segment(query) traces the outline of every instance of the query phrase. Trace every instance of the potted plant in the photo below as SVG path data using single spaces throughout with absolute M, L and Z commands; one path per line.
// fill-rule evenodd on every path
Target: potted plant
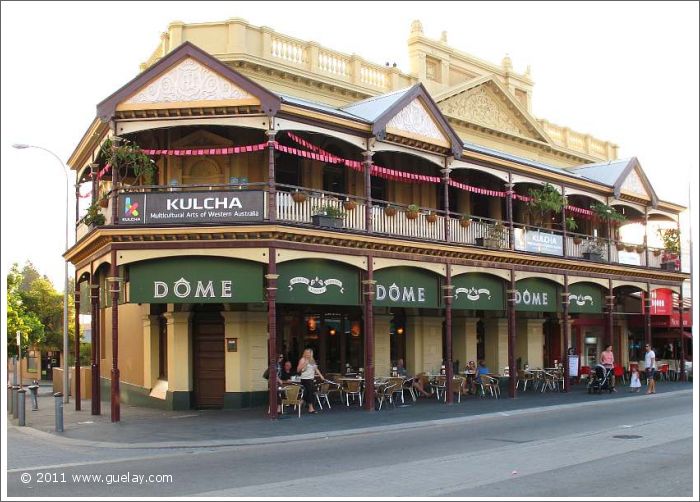
M 567 230 L 568 231 L 573 233 L 574 232 L 578 229 L 578 226 L 575 220 L 572 216 L 568 216 L 565 221 Z
M 460 219 L 459 222 L 460 226 L 465 229 L 469 227 L 471 223 L 471 218 L 469 214 L 463 214 Z
M 292 199 L 297 203 L 302 203 L 306 201 L 307 199 L 307 195 L 305 192 L 299 191 L 297 188 L 292 194 Z
M 397 213 L 397 209 L 396 206 L 390 204 L 384 207 L 384 212 L 386 216 L 393 217 Z
M 675 271 L 679 270 L 679 255 L 681 250 L 680 239 L 680 233 L 678 229 L 671 228 L 669 229 L 659 229 L 658 232 L 662 239 L 664 246 L 664 250 L 662 258 L 661 268 L 670 271 Z
M 344 204 L 344 208 L 349 211 L 354 210 L 357 206 L 357 202 L 353 199 L 349 199 L 349 198 L 345 200 Z
M 595 216 L 599 219 L 608 223 L 615 227 L 619 226 L 626 221 L 626 217 L 621 213 L 617 211 L 614 207 L 599 202 L 595 202 L 591 207 L 592 212 L 593 211 Z
M 564 205 L 566 205 L 566 198 L 552 185 L 548 183 L 544 183 L 540 188 L 530 188 L 528 192 L 530 197 L 528 204 L 528 208 L 534 219 L 537 226 L 542 226 L 544 222 L 549 220 L 553 214 L 560 213 Z
M 428 221 L 430 223 L 435 223 L 437 220 L 437 214 L 436 214 L 432 211 L 431 210 L 427 216 L 426 214 L 426 221 Z
M 109 205 L 109 195 L 101 189 L 99 193 L 98 202 L 99 206 L 103 208 L 107 208 Z
M 602 262 L 605 249 L 605 240 L 599 237 L 597 238 L 588 239 L 584 244 L 584 249 L 582 253 L 583 258 L 591 261 Z
M 415 204 L 410 204 L 407 208 L 405 212 L 407 220 L 408 219 L 413 220 L 417 218 L 419 214 L 419 206 Z
M 89 227 L 94 227 L 103 225 L 106 223 L 106 219 L 104 215 L 100 210 L 99 204 L 97 202 L 90 205 L 87 209 L 85 216 L 80 220 Z
M 485 236 L 476 238 L 476 243 L 480 246 L 499 249 L 500 248 L 505 247 L 506 235 L 506 228 L 501 221 L 496 223 L 489 225 Z
M 343 228 L 343 220 L 345 213 L 337 207 L 332 205 L 325 205 L 314 208 L 314 215 L 312 215 L 312 222 L 315 226 L 330 228 Z
M 125 175 L 120 177 L 125 178 L 128 176 L 129 171 L 133 172 L 134 177 L 145 185 L 151 185 L 154 183 L 157 170 L 154 160 L 147 156 L 137 144 L 128 140 L 123 139 L 118 146 L 114 146 L 109 138 L 102 144 L 101 153 L 105 159 L 108 159 L 112 166 L 124 171 Z
M 660 256 L 662 251 L 662 250 L 657 248 L 653 250 L 653 255 L 656 257 Z

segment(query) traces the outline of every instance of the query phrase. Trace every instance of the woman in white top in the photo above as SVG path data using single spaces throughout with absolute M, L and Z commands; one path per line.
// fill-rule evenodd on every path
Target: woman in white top
M 297 372 L 301 374 L 301 382 L 304 388 L 304 399 L 308 406 L 308 413 L 317 413 L 313 406 L 314 386 L 313 384 L 315 375 L 318 375 L 321 379 L 325 379 L 318 369 L 316 362 L 313 356 L 313 350 L 309 348 L 304 350 L 303 354 L 298 363 Z

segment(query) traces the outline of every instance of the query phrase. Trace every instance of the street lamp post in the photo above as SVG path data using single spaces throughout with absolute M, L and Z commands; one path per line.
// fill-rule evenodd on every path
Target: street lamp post
M 69 403 L 69 396 L 70 392 L 69 385 L 69 377 L 68 360 L 69 348 L 68 325 L 68 285 L 69 281 L 68 272 L 68 262 L 64 260 L 64 289 L 63 312 L 63 399 L 64 403 Z M 50 150 L 40 146 L 24 144 L 12 144 L 13 148 L 20 149 L 34 148 L 42 150 L 52 155 L 59 161 L 66 176 L 66 213 L 65 236 L 65 249 L 67 252 L 69 245 L 69 233 L 70 211 L 69 201 L 70 193 L 70 182 L 69 169 L 59 156 Z M 80 378 L 77 374 L 75 378 Z M 79 357 L 78 353 L 75 357 Z

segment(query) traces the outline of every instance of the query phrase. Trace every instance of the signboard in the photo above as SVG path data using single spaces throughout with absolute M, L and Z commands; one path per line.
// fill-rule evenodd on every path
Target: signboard
M 576 283 L 569 286 L 569 313 L 585 313 L 598 314 L 603 312 L 603 294 L 600 286 L 592 283 Z
M 514 232 L 516 250 L 561 256 L 563 255 L 563 239 L 562 235 L 538 230 L 527 230 L 515 227 Z
M 623 264 L 636 265 L 641 266 L 641 257 L 640 253 L 623 251 L 618 251 L 618 263 Z
M 123 225 L 214 223 L 234 223 L 263 221 L 264 192 L 243 190 L 239 191 L 155 192 L 122 194 L 118 196 L 118 224 Z
M 568 355 L 569 369 L 569 377 L 578 377 L 579 367 L 579 356 L 577 355 Z
M 452 279 L 453 287 L 453 300 L 452 305 L 454 309 L 493 310 L 501 311 L 505 310 L 504 291 L 504 284 L 502 279 L 488 274 L 471 273 L 454 276 Z
M 294 260 L 281 263 L 277 266 L 278 283 L 277 302 L 282 303 L 328 305 L 360 305 L 359 282 L 359 270 L 349 265 L 331 260 L 306 259 L 304 260 Z
M 374 306 L 391 307 L 437 308 L 441 305 L 438 276 L 434 273 L 423 269 L 410 267 L 392 267 L 378 270 L 374 274 L 376 293 L 374 300 Z
M 254 303 L 263 301 L 262 264 L 250 261 L 216 257 L 201 257 L 187 256 L 143 261 L 129 265 L 130 292 L 130 303 Z
M 516 291 L 515 295 L 516 307 L 516 311 L 549 312 L 556 312 L 558 309 L 558 297 L 557 299 L 558 288 L 556 284 L 550 281 L 536 278 L 528 278 L 520 280 L 516 284 Z
M 672 315 L 673 309 L 673 291 L 666 288 L 657 288 L 659 289 L 652 290 L 650 294 L 651 306 L 651 315 Z M 642 302 L 642 314 L 645 310 L 645 302 Z

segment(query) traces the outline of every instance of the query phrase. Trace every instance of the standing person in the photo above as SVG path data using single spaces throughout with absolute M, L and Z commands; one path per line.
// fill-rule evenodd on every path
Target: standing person
M 646 352 L 645 355 L 645 368 L 647 380 L 647 394 L 655 394 L 655 381 L 656 363 L 655 352 L 651 348 L 649 344 L 645 345 Z
M 639 392 L 641 385 L 638 368 L 635 366 L 632 370 L 630 378 L 630 392 Z
M 301 382 L 304 388 L 304 399 L 308 406 L 308 412 L 312 414 L 317 413 L 313 406 L 314 386 L 314 378 L 317 374 L 321 379 L 325 379 L 319 370 L 313 355 L 313 350 L 309 348 L 304 350 L 303 354 L 298 363 L 297 372 L 301 374 Z
M 607 345 L 605 349 L 601 354 L 600 363 L 608 370 L 612 370 L 614 367 L 614 362 L 613 345 Z M 613 392 L 616 392 L 615 385 L 615 378 L 614 374 L 610 371 L 610 386 Z

